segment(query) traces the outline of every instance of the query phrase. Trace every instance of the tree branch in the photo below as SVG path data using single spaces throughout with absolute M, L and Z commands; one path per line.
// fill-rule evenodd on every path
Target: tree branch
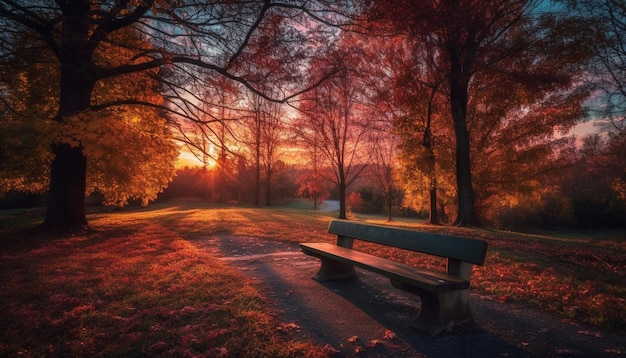
M 54 26 L 60 22 L 60 17 L 56 17 L 50 20 L 43 19 L 36 13 L 32 11 L 27 7 L 23 6 L 12 0 L 0 0 L 0 15 L 5 17 L 35 31 L 41 35 L 43 39 L 57 57 L 59 56 L 59 47 L 54 39 L 53 32 Z M 9 8 L 4 7 L 5 3 Z

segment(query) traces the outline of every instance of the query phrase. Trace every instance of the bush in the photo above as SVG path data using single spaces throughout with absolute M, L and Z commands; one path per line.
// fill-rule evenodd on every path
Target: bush
M 493 212 L 489 220 L 494 227 L 502 229 L 513 229 L 517 230 L 527 228 L 540 228 L 573 227 L 576 225 L 576 220 L 572 201 L 558 192 L 546 192 L 541 195 L 527 195 L 512 203 L 494 205 Z
M 361 210 L 363 201 L 360 194 L 357 192 L 352 192 L 351 194 L 346 197 L 346 205 L 349 212 L 358 212 Z

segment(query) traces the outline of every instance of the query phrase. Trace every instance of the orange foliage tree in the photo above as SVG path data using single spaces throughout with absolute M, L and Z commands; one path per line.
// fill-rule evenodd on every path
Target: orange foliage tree
M 56 95 L 59 89 L 53 78 L 58 75 L 58 68 L 54 64 L 28 63 L 24 57 L 17 76 L 4 78 L 9 79 L 5 99 L 7 108 L 13 108 L 0 124 L 3 128 L 2 134 L 4 141 L 13 136 L 13 143 L 5 147 L 4 165 L 1 173 L 2 183 L 0 191 L 13 190 L 43 192 L 50 179 L 50 171 L 47 164 L 54 158 L 53 147 L 59 144 L 64 144 L 72 148 L 81 146 L 86 158 L 86 194 L 97 192 L 102 195 L 106 204 L 125 205 L 132 199 L 139 199 L 144 204 L 156 197 L 174 175 L 174 163 L 178 155 L 178 149 L 171 140 L 170 128 L 158 109 L 130 104 L 119 106 L 113 105 L 121 100 L 128 100 L 127 92 L 134 93 L 133 100 L 137 102 L 148 101 L 157 104 L 163 102 L 159 82 L 150 77 L 159 75 L 156 70 L 140 74 L 136 73 L 102 80 L 92 91 L 92 107 L 67 118 L 61 123 L 54 120 L 54 110 L 58 104 Z M 141 41 L 138 32 L 127 29 L 111 39 L 117 45 L 116 52 L 100 52 L 96 55 L 99 61 L 112 64 L 129 55 L 125 47 L 138 45 Z
M 256 84 L 270 82 L 281 73 L 281 68 L 260 69 L 246 64 L 255 54 L 245 52 L 253 36 L 267 21 L 275 16 L 297 20 L 310 14 L 319 19 L 323 17 L 325 7 L 315 2 L 276 3 L 269 1 L 236 2 L 224 0 L 209 4 L 171 0 L 121 1 L 105 2 L 85 0 L 66 2 L 0 0 L 0 27 L 10 30 L 2 35 L 3 57 L 13 60 L 25 48 L 40 50 L 43 56 L 34 61 L 52 63 L 58 70 L 54 79 L 58 92 L 54 93 L 53 121 L 60 126 L 70 127 L 95 117 L 86 118 L 85 113 L 111 106 L 96 102 L 97 89 L 106 81 L 138 73 L 156 79 L 151 73 L 158 70 L 167 80 L 162 82 L 168 105 L 162 105 L 152 99 L 128 97 L 117 99 L 116 105 L 140 104 L 146 107 L 165 109 L 188 119 L 188 109 L 195 105 L 187 81 L 190 76 L 195 80 L 199 72 L 219 77 L 223 76 L 263 96 L 270 97 Z M 87 167 L 86 138 L 53 141 L 47 209 L 43 227 L 64 230 L 82 230 L 88 225 L 85 214 L 85 202 Z M 117 34 L 131 28 L 142 34 L 144 42 L 125 47 L 115 41 Z M 34 32 L 32 46 L 23 42 L 18 35 L 25 30 Z M 115 62 L 107 62 L 105 54 L 116 54 L 123 48 Z

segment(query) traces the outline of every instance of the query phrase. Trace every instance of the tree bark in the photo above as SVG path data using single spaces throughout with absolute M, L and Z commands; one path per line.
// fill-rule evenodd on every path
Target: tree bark
M 69 117 L 89 108 L 95 77 L 90 64 L 93 51 L 88 42 L 89 36 L 88 18 L 89 8 L 89 2 L 82 2 L 67 8 L 63 24 L 61 45 L 59 51 L 59 59 L 61 71 L 60 80 L 59 111 L 56 118 L 56 122 L 63 123 Z M 58 143 L 53 145 L 52 151 L 55 156 L 51 165 L 49 194 L 45 217 L 42 228 L 48 230 L 74 232 L 85 230 L 88 226 L 85 210 L 87 159 L 83 153 L 81 145 L 73 146 L 66 143 Z
M 439 220 L 437 208 L 437 193 L 436 182 L 432 182 L 429 194 L 430 200 L 430 207 L 429 224 L 434 225 L 439 225 Z M 436 179 L 432 179 L 430 180 L 434 180 Z
M 341 181 L 338 186 L 340 206 L 339 214 L 338 218 L 341 219 L 347 219 L 346 210 L 346 187 L 345 182 Z
M 271 207 L 271 185 L 272 173 L 271 169 L 267 168 L 266 168 L 267 173 L 266 174 L 265 197 L 265 206 L 269 207 L 270 205 Z
M 454 132 L 456 140 L 456 173 L 458 212 L 455 224 L 461 226 L 478 226 L 474 204 L 474 191 L 472 187 L 472 175 L 470 153 L 470 143 L 469 132 L 467 129 L 467 93 L 468 81 L 455 79 L 452 75 L 450 90 L 450 101 L 452 108 L 452 118 L 454 122 Z
M 455 224 L 459 226 L 477 226 L 478 222 L 475 215 L 474 194 L 473 196 L 469 132 L 467 126 L 467 109 L 468 99 L 469 75 L 467 72 L 471 66 L 467 58 L 463 59 L 460 52 L 459 48 L 451 50 L 450 89 L 450 95 L 451 111 L 454 124 L 456 143 L 456 171 L 458 212 Z M 471 54 L 465 53 L 465 57 L 472 56 Z
M 80 147 L 72 147 L 66 144 L 56 145 L 53 149 L 56 158 L 52 161 L 49 193 L 45 217 L 42 227 L 47 230 L 77 232 L 75 231 L 85 230 L 88 226 L 85 210 L 86 169 L 87 165 L 86 157 L 84 156 Z

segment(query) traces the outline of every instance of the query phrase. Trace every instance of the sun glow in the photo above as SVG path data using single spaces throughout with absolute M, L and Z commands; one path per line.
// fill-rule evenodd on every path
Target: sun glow
M 189 151 L 181 150 L 176 163 L 176 168 L 193 167 L 201 167 L 205 164 Z M 216 164 L 212 160 L 213 166 Z M 207 166 L 212 167 L 209 163 Z

